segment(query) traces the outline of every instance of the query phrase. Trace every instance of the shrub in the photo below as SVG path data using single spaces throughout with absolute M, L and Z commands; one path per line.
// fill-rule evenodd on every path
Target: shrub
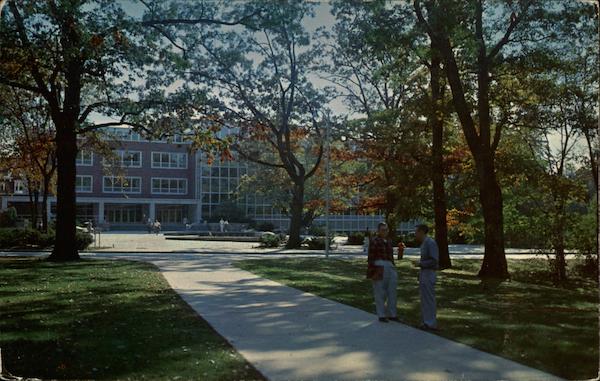
M 326 235 L 325 226 L 318 224 L 312 224 L 308 229 L 308 234 L 314 236 L 320 237 L 324 237 Z
M 262 231 L 268 232 L 272 232 L 275 228 L 274 224 L 269 222 L 262 222 L 257 225 L 257 230 Z
M 54 234 L 42 233 L 35 229 L 13 228 L 4 228 L 0 230 L 0 249 L 26 249 L 34 247 L 37 248 L 46 248 L 54 244 Z
M 281 240 L 280 236 L 272 233 L 267 233 L 260 236 L 260 245 L 261 247 L 270 248 L 277 247 L 281 244 Z
M 10 207 L 5 210 L 1 212 L 0 213 L 0 227 L 15 227 L 17 222 L 17 212 L 15 208 L 14 207 Z
M 350 245 L 362 245 L 364 242 L 365 234 L 362 232 L 349 232 L 348 235 L 347 244 Z
M 77 231 L 76 234 L 76 241 L 77 249 L 80 250 L 84 250 L 88 248 L 94 241 L 94 238 L 90 233 L 81 231 Z
M 306 245 L 309 250 L 324 250 L 326 245 L 326 237 L 313 237 L 306 239 L 303 243 Z M 329 237 L 329 247 L 332 248 L 334 242 L 333 237 Z
M 54 245 L 55 241 L 55 233 L 52 231 L 50 231 L 46 233 L 40 233 L 39 243 L 39 247 L 42 248 L 52 247 Z

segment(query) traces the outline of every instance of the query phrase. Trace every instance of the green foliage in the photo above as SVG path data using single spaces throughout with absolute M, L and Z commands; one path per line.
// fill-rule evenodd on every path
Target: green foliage
M 326 235 L 325 226 L 322 224 L 312 224 L 308 229 L 308 234 L 313 236 L 322 237 Z
M 0 249 L 28 249 L 35 248 L 42 249 L 50 247 L 54 244 L 54 233 L 43 233 L 37 230 L 28 228 L 0 228 Z
M 266 248 L 275 248 L 280 246 L 282 242 L 280 236 L 272 233 L 266 233 L 262 235 L 261 236 L 259 242 L 260 242 L 260 246 Z
M 94 238 L 92 234 L 85 232 L 81 231 L 77 231 L 76 236 L 76 246 L 78 250 L 84 250 L 88 248 L 94 241 Z
M 10 207 L 5 210 L 0 212 L 0 227 L 15 227 L 17 222 L 17 213 L 16 208 L 12 207 Z
M 0 249 L 30 249 L 34 248 L 39 249 L 44 249 L 53 246 L 55 241 L 55 235 L 54 231 L 50 230 L 46 234 L 35 229 L 27 228 L 0 228 Z M 84 250 L 93 243 L 93 236 L 86 232 L 77 231 L 76 236 L 76 246 L 78 250 Z
M 349 232 L 348 235 L 347 244 L 350 245 L 363 245 L 365 236 L 366 235 L 362 232 L 357 231 L 355 232 Z
M 275 230 L 275 226 L 273 223 L 269 222 L 260 222 L 259 224 L 258 222 L 256 229 L 260 231 L 267 232 L 272 232 Z
M 568 246 L 576 250 L 579 254 L 584 256 L 597 255 L 598 251 L 598 242 L 597 209 L 596 203 L 584 214 L 579 215 L 570 227 L 567 238 Z

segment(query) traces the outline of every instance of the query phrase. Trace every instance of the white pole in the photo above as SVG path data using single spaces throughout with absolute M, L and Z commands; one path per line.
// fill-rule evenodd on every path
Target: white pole
M 326 139 L 325 143 L 326 145 L 326 203 L 325 207 L 326 219 L 326 224 L 325 228 L 326 232 L 325 249 L 325 254 L 327 259 L 329 257 L 330 247 L 330 200 L 331 196 L 330 189 L 330 123 L 327 117 L 326 124 Z

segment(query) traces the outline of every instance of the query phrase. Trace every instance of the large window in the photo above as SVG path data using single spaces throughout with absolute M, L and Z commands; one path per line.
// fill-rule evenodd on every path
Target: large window
M 140 151 L 115 150 L 114 153 L 117 158 L 117 163 L 119 163 L 120 167 L 125 168 L 140 168 L 142 165 L 142 152 Z
M 143 209 L 141 205 L 121 205 L 109 204 L 105 206 L 105 220 L 110 223 L 141 223 L 143 218 Z
M 79 150 L 79 151 L 76 158 L 76 165 L 81 166 L 92 166 L 93 164 L 93 153 L 90 151 L 83 150 Z
M 163 224 L 179 224 L 183 223 L 183 219 L 188 217 L 187 216 L 188 207 L 183 205 L 156 205 L 156 219 Z
M 151 192 L 154 194 L 177 194 L 181 195 L 183 194 L 187 194 L 187 179 L 175 178 L 152 178 L 152 187 Z
M 157 140 L 153 140 L 153 142 L 158 143 L 186 143 L 186 140 L 184 136 L 180 134 L 174 134 L 172 135 L 166 136 L 162 138 Z
M 113 127 L 111 128 L 106 128 L 102 130 L 105 140 L 124 141 L 139 141 L 143 140 L 140 134 L 135 132 L 129 128 L 125 128 Z
M 76 192 L 81 192 L 88 193 L 92 192 L 92 181 L 93 177 L 91 176 L 87 176 L 77 175 L 76 178 Z
M 26 193 L 26 187 L 24 181 L 20 180 L 15 180 L 14 183 L 14 193 L 17 194 L 22 194 Z
M 103 192 L 108 193 L 141 193 L 141 177 L 122 177 L 107 176 L 103 178 Z
M 170 168 L 187 169 L 187 153 L 165 152 L 152 152 L 152 168 Z

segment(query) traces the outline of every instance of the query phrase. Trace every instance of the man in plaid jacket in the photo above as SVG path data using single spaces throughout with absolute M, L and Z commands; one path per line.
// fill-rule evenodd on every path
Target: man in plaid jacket
M 394 262 L 392 242 L 388 238 L 388 228 L 387 224 L 382 222 L 378 226 L 377 236 L 370 240 L 368 252 L 368 261 L 367 278 L 372 280 L 374 297 L 375 301 L 377 314 L 380 322 L 388 322 L 389 320 L 398 321 L 396 304 L 397 302 L 397 273 Z M 387 298 L 387 306 L 385 304 Z

